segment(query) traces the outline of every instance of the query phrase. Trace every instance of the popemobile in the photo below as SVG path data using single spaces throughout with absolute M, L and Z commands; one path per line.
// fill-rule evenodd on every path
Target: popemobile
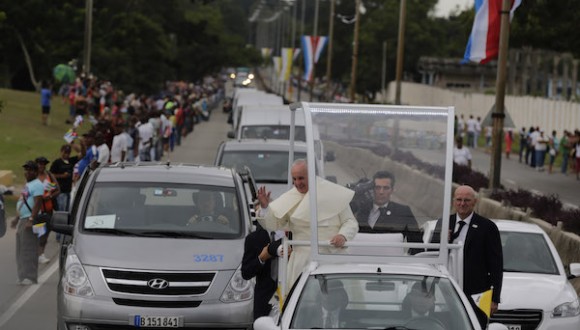
M 286 271 L 293 260 L 286 255 L 279 262 L 277 306 L 269 316 L 258 318 L 254 323 L 255 330 L 306 329 L 383 329 L 482 330 L 469 298 L 473 299 L 479 308 L 489 313 L 490 297 L 488 291 L 468 298 L 462 290 L 462 244 L 448 244 L 448 231 L 441 231 L 441 243 L 423 243 L 422 225 L 433 219 L 442 219 L 442 228 L 448 228 L 452 191 L 452 164 L 454 108 L 312 103 L 301 102 L 289 105 L 294 119 L 299 112 L 304 119 L 306 136 L 308 173 L 317 173 L 315 160 L 323 158 L 326 180 L 317 175 L 308 175 L 308 190 L 288 221 L 309 221 L 309 236 L 293 234 L 294 239 L 284 239 L 283 250 L 309 249 L 309 260 L 296 281 L 287 284 Z M 348 206 L 359 225 L 358 233 L 341 248 L 331 246 L 330 241 L 322 238 L 332 225 L 330 218 L 335 212 Z M 386 211 L 372 209 L 373 199 L 382 198 Z M 486 329 L 509 329 L 504 324 L 490 323 Z M 288 166 L 290 170 L 295 158 L 294 149 L 290 147 Z M 290 141 L 294 142 L 294 122 L 290 131 Z M 315 148 L 315 139 L 319 139 L 324 148 Z M 331 158 L 316 154 L 318 150 L 324 150 Z M 293 186 L 289 169 L 288 190 Z

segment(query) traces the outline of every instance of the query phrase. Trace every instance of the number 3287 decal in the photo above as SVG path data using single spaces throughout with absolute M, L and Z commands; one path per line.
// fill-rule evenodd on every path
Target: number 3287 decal
M 224 260 L 224 255 L 220 254 L 195 254 L 193 255 L 194 259 L 194 263 L 206 263 L 219 262 L 223 262 Z

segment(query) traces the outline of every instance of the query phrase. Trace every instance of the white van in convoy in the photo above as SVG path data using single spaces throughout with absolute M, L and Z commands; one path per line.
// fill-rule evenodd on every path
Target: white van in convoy
M 219 167 L 177 164 L 119 163 L 102 167 L 83 175 L 70 212 L 55 212 L 51 221 L 53 230 L 68 236 L 61 248 L 60 277 L 58 287 L 57 318 L 59 330 L 82 329 L 179 328 L 213 328 L 250 329 L 253 318 L 253 282 L 244 280 L 240 270 L 245 238 L 252 228 L 252 202 L 255 195 L 255 187 L 250 173 Z

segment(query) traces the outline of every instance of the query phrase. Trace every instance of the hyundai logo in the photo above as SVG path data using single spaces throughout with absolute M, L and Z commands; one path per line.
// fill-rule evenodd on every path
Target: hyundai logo
M 147 284 L 150 288 L 155 289 L 164 289 L 168 287 L 169 286 L 169 282 L 167 280 L 156 278 L 157 279 L 152 279 L 147 282 Z

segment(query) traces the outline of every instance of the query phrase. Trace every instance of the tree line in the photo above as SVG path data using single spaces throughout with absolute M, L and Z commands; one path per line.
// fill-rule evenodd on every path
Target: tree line
M 256 65 L 261 62 L 259 50 L 251 46 L 254 25 L 247 20 L 256 6 L 265 4 L 277 9 L 280 1 L 234 0 L 95 0 L 93 9 L 91 71 L 99 77 L 113 81 L 123 90 L 149 93 L 157 91 L 165 80 L 196 80 L 225 66 Z M 76 0 L 24 0 L 3 2 L 0 14 L 0 87 L 34 90 L 39 81 L 51 78 L 53 66 L 76 59 L 82 66 L 85 26 L 85 2 Z M 416 64 L 421 56 L 462 58 L 474 17 L 473 10 L 459 10 L 444 18 L 432 15 L 438 0 L 407 0 L 407 11 L 405 28 L 404 69 L 406 79 L 419 80 Z M 576 36 L 574 13 L 580 12 L 580 0 L 525 0 L 516 12 L 511 27 L 510 48 L 530 47 L 573 53 L 576 57 L 580 52 L 580 40 Z M 383 42 L 387 42 L 387 81 L 395 79 L 395 72 L 400 0 L 364 0 L 366 12 L 360 19 L 359 50 L 357 77 L 357 92 L 371 94 L 380 89 L 383 58 Z M 354 16 L 354 0 L 336 1 L 336 13 L 334 25 L 332 76 L 335 81 L 349 85 L 354 25 L 344 23 L 339 17 Z M 330 1 L 320 1 L 318 34 L 328 35 Z M 306 1 L 305 25 L 301 28 L 309 35 L 313 27 L 315 1 Z M 318 76 L 324 76 L 326 71 L 326 58 L 324 54 L 316 68 Z M 299 47 L 298 37 L 294 46 Z

